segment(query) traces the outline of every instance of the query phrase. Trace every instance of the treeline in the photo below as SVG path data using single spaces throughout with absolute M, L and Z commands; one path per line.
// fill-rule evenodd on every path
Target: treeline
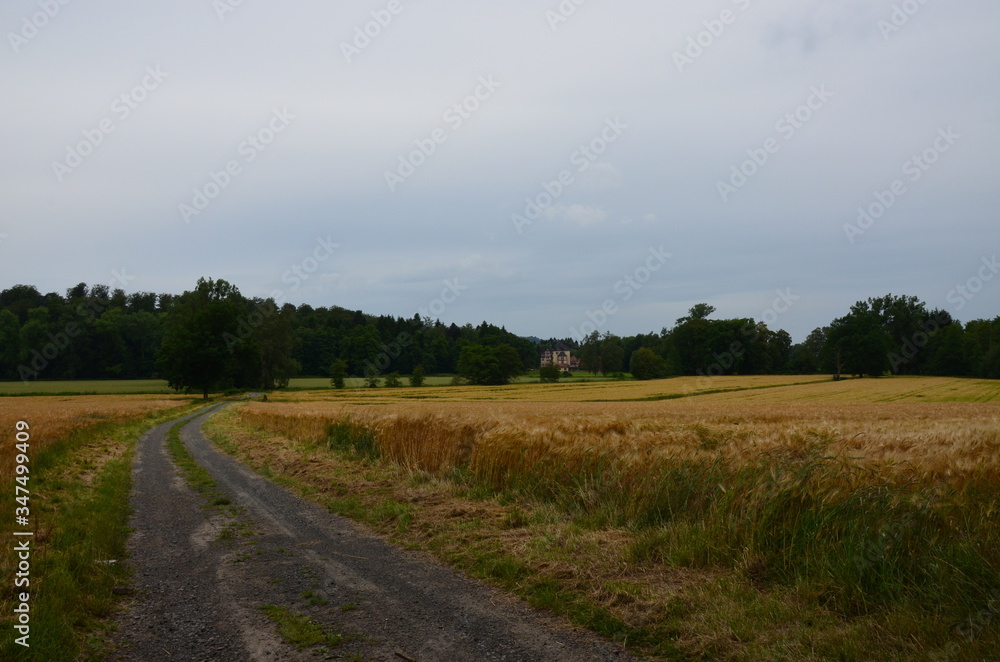
M 614 374 L 629 372 L 642 379 L 682 375 L 821 373 L 882 375 L 888 373 L 1000 378 L 1000 317 L 961 324 L 944 311 L 930 310 L 916 298 L 891 295 L 856 303 L 845 316 L 813 331 L 802 343 L 793 344 L 789 334 L 751 319 L 709 319 L 715 309 L 700 303 L 662 332 L 623 337 L 595 332 L 583 339 L 528 340 L 488 323 L 449 326 L 428 318 L 375 316 L 338 307 L 278 306 L 270 300 L 245 297 L 230 283 L 201 279 L 193 290 L 181 294 L 129 293 L 103 285 L 78 284 L 64 292 L 42 294 L 31 285 L 17 285 L 0 292 L 0 379 L 162 379 L 200 391 L 211 377 L 212 387 L 269 388 L 282 385 L 296 375 L 327 376 L 332 364 L 343 360 L 349 375 L 410 374 L 418 365 L 428 374 L 471 373 L 470 382 L 495 382 L 494 376 L 475 374 L 476 365 L 496 363 L 508 370 L 537 367 L 540 351 L 562 343 L 573 349 L 586 371 Z
M 878 376 L 892 374 L 1000 378 L 1000 317 L 961 324 L 946 311 L 929 309 L 915 297 L 889 295 L 857 302 L 845 316 L 812 331 L 802 343 L 794 344 L 784 330 L 775 331 L 751 319 L 708 320 L 715 309 L 707 304 L 697 304 L 671 328 L 663 328 L 660 333 L 625 338 L 594 332 L 580 343 L 567 339 L 560 341 L 575 349 L 585 370 L 610 374 L 626 369 L 639 379 L 684 375 L 713 376 L 737 374 L 811 374 L 860 375 Z M 550 348 L 558 342 L 554 339 L 542 344 Z
M 271 387 L 297 375 L 326 376 L 335 360 L 345 360 L 350 375 L 362 376 L 395 372 L 409 374 L 418 365 L 428 373 L 457 373 L 462 349 L 467 346 L 512 347 L 525 367 L 538 365 L 538 345 L 491 324 L 457 326 L 419 317 L 375 316 L 334 306 L 328 308 L 286 304 L 278 308 L 272 300 L 245 297 L 229 282 L 201 279 L 194 290 L 181 294 L 129 293 L 103 285 L 80 284 L 61 293 L 42 294 L 33 286 L 20 284 L 0 292 L 0 378 L 25 380 L 48 379 L 177 379 L 190 382 L 191 375 L 176 375 L 178 361 L 222 376 L 213 387 Z

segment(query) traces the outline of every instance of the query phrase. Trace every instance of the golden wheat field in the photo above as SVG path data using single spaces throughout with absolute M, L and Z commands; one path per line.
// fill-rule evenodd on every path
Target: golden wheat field
M 104 423 L 118 423 L 181 406 L 190 402 L 190 397 L 163 395 L 98 395 L 94 396 L 45 396 L 0 398 L 0 434 L 5 435 L 3 442 L 11 442 L 14 437 L 15 424 L 19 421 L 26 421 L 30 428 L 32 454 L 36 453 L 55 441 L 65 438 L 73 431 Z M 13 457 L 11 450 L 12 444 L 5 443 L 5 450 L 0 455 L 0 477 L 11 477 Z
M 770 375 L 702 378 L 692 377 L 647 381 L 616 381 L 576 382 L 549 384 L 533 383 L 491 387 L 475 386 L 453 386 L 391 389 L 349 389 L 345 391 L 322 390 L 276 394 L 276 400 L 357 400 L 363 402 L 375 402 L 417 399 L 456 401 L 479 401 L 508 400 L 542 402 L 583 401 L 612 401 L 670 399 L 698 393 L 762 388 L 766 389 L 818 382 L 830 382 L 830 377 Z
M 350 389 L 342 391 L 323 390 L 276 393 L 272 398 L 278 401 L 313 401 L 377 403 L 417 400 L 450 401 L 606 402 L 671 400 L 696 395 L 700 398 L 711 396 L 721 401 L 802 402 L 1000 402 L 1000 382 L 990 380 L 926 377 L 898 377 L 875 379 L 846 379 L 836 383 L 828 376 L 794 376 L 735 376 L 704 378 L 692 377 L 646 381 L 626 381 L 582 382 L 559 384 L 523 384 L 491 387 L 461 386 L 385 389 Z
M 991 381 L 937 378 L 907 378 L 800 382 L 789 384 L 794 378 L 732 378 L 711 380 L 711 392 L 693 397 L 670 398 L 697 385 L 695 378 L 654 382 L 519 386 L 503 388 L 465 388 L 329 391 L 289 394 L 268 403 L 251 403 L 240 414 L 244 421 L 293 438 L 323 440 L 330 422 L 347 416 L 378 429 L 383 455 L 409 467 L 438 473 L 481 455 L 503 455 L 511 448 L 546 449 L 567 455 L 606 452 L 639 461 L 660 455 L 706 457 L 721 453 L 731 460 L 783 449 L 820 448 L 828 454 L 865 460 L 887 468 L 916 469 L 943 475 L 1000 465 L 1000 384 Z
M 379 523 L 388 516 L 397 534 L 418 545 L 434 531 L 444 531 L 436 544 L 443 555 L 477 568 L 475 555 L 494 548 L 534 580 L 509 581 L 488 565 L 479 572 L 536 600 L 531 581 L 569 587 L 648 638 L 635 646 L 655 659 L 676 659 L 680 649 L 692 659 L 795 660 L 925 659 L 948 641 L 953 624 L 984 609 L 996 584 L 1000 535 L 1000 382 L 922 377 L 844 380 L 779 377 L 734 377 L 705 380 L 690 378 L 635 382 L 293 392 L 239 405 L 223 415 L 238 441 L 232 447 L 254 465 L 294 482 L 338 512 Z M 448 515 L 473 508 L 452 503 L 474 493 L 497 511 L 495 531 Z M 954 660 L 979 660 L 994 640 L 983 637 Z M 594 547 L 558 547 L 566 536 L 590 536 Z M 625 578 L 639 589 L 621 600 L 609 589 Z

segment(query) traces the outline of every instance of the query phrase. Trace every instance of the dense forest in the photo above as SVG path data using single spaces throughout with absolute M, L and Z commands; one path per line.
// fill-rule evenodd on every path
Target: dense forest
M 418 365 L 429 375 L 468 372 L 469 365 L 494 359 L 491 348 L 517 369 L 538 367 L 539 352 L 562 343 L 576 351 L 585 370 L 610 374 L 630 372 L 640 379 L 685 375 L 829 373 L 879 376 L 888 373 L 1000 378 L 1000 318 L 960 323 L 944 311 L 930 310 L 915 297 L 889 295 L 856 303 L 844 316 L 812 332 L 801 344 L 793 344 L 789 334 L 750 319 L 709 319 L 715 308 L 701 303 L 661 332 L 625 337 L 595 332 L 583 339 L 526 339 L 490 323 L 449 325 L 428 318 L 375 316 L 338 307 L 276 306 L 272 300 L 246 298 L 230 283 L 201 279 L 193 290 L 180 294 L 130 293 L 103 285 L 79 284 L 63 293 L 40 293 L 35 286 L 19 285 L 0 291 L 0 378 L 8 380 L 163 378 L 178 386 L 219 386 L 273 388 L 298 375 L 327 376 L 334 362 L 343 361 L 350 375 L 410 374 Z

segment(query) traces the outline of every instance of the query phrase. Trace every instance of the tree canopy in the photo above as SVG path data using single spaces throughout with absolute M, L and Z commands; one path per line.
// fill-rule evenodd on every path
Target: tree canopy
M 180 296 L 165 315 L 163 340 L 157 355 L 157 368 L 173 389 L 200 391 L 206 399 L 211 390 L 230 387 L 271 389 L 287 385 L 289 378 L 298 372 L 299 366 L 291 356 L 293 340 L 290 313 L 278 310 L 273 301 L 247 301 L 235 287 L 224 280 L 199 279 L 195 289 Z
M 508 345 L 502 344 L 493 347 L 476 344 L 470 344 L 463 347 L 460 354 L 458 365 L 458 374 L 474 385 L 507 385 L 513 377 L 519 375 L 523 370 L 523 364 L 520 357 L 514 349 Z

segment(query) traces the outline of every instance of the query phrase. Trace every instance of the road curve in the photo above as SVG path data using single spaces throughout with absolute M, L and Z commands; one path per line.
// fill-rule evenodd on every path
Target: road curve
M 218 407 L 193 415 L 181 431 L 181 438 L 198 463 L 209 471 L 223 493 L 239 507 L 236 517 L 205 508 L 205 499 L 187 487 L 165 451 L 169 422 L 144 435 L 137 450 L 133 486 L 134 530 L 130 551 L 137 581 L 137 598 L 119 620 L 115 661 L 152 660 L 315 660 L 317 649 L 299 649 L 283 640 L 259 607 L 273 604 L 307 617 L 328 632 L 344 635 L 342 644 L 321 650 L 331 658 L 428 662 L 590 662 L 622 662 L 632 659 L 619 647 L 568 626 L 563 620 L 538 613 L 504 594 L 462 576 L 429 557 L 400 550 L 348 521 L 289 493 L 213 447 L 200 432 L 201 425 Z M 235 526 L 254 533 L 220 541 L 219 533 Z

